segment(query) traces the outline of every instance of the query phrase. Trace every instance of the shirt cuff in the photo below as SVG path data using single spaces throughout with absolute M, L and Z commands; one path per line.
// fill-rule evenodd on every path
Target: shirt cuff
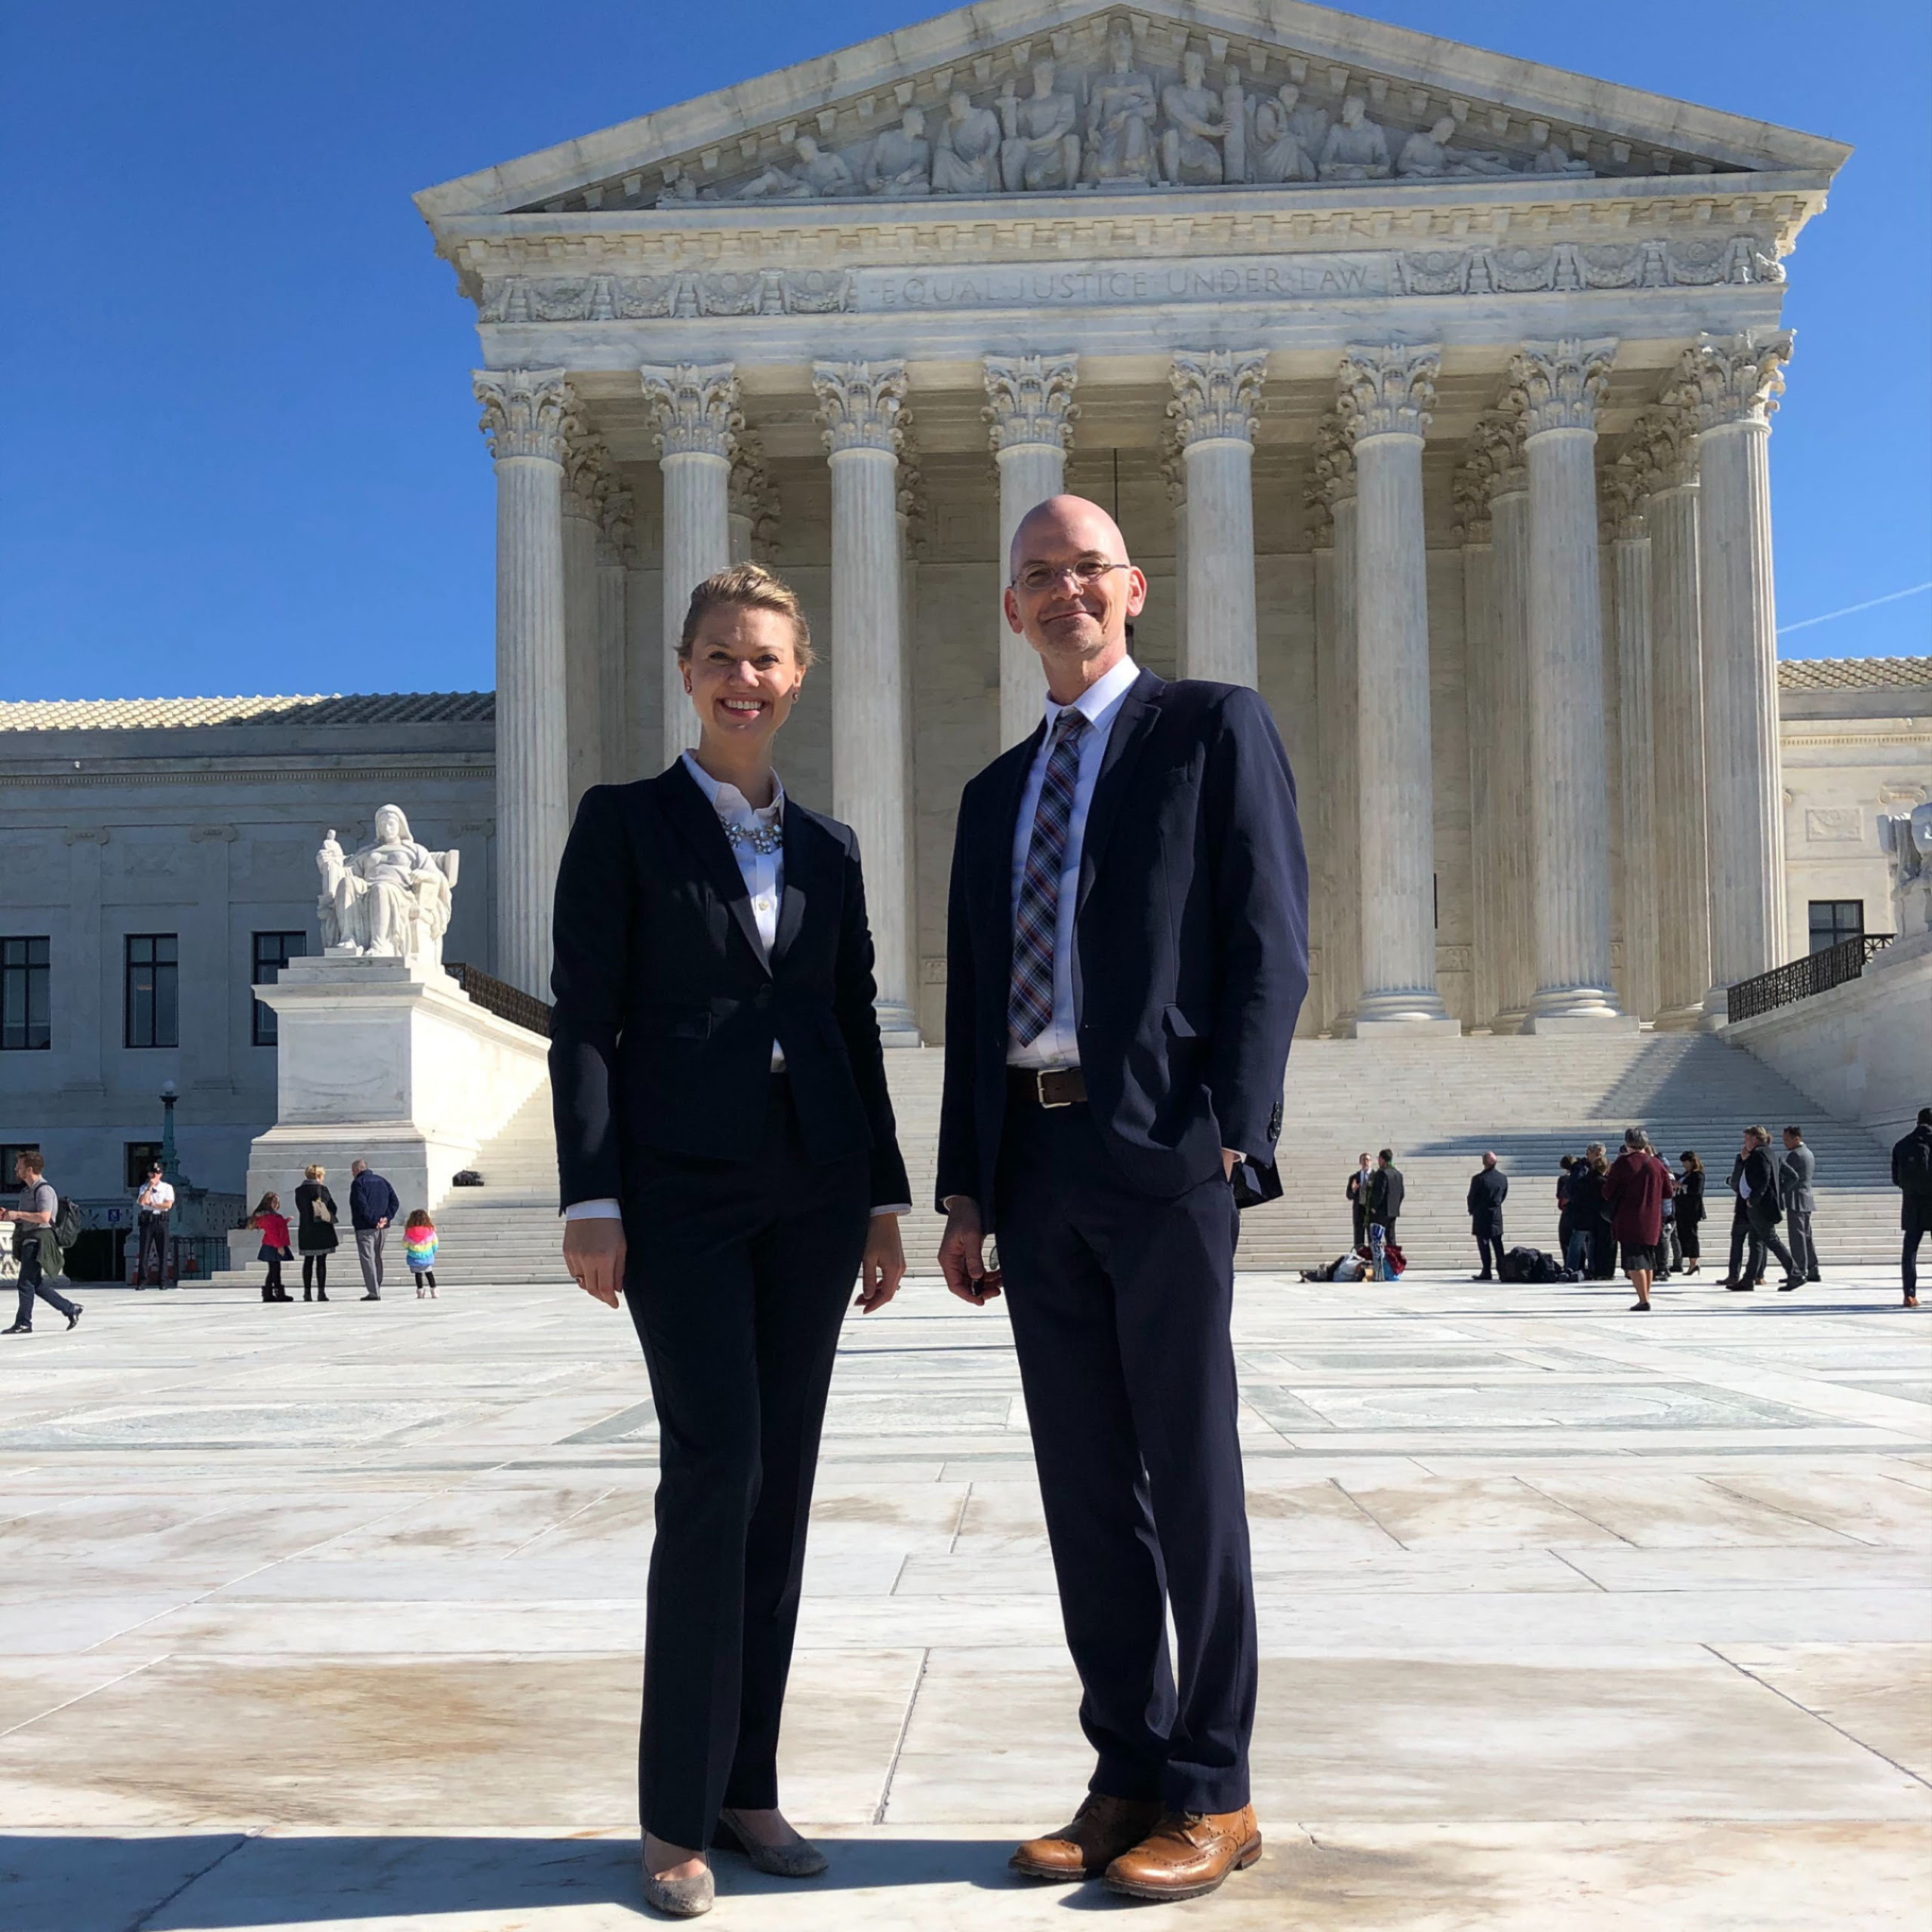
M 599 1198 L 571 1204 L 564 1209 L 564 1218 L 568 1221 L 585 1220 L 621 1220 L 621 1210 L 619 1202 L 614 1198 Z
M 912 1211 L 910 1202 L 874 1206 L 870 1211 L 871 1217 L 891 1216 L 900 1216 L 909 1214 Z

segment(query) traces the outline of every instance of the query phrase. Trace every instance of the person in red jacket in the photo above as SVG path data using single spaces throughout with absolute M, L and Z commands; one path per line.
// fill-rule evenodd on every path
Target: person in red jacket
M 1657 1156 L 1645 1131 L 1635 1126 L 1626 1131 L 1622 1153 L 1603 1178 L 1602 1200 L 1610 1213 L 1612 1235 L 1620 1247 L 1623 1265 L 1638 1296 L 1631 1312 L 1649 1312 L 1651 1281 L 1664 1266 L 1661 1251 L 1663 1202 L 1676 1192 L 1669 1167 Z

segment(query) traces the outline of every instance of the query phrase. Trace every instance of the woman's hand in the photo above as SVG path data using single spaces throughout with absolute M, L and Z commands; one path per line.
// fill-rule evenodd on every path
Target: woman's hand
M 593 1297 L 615 1309 L 619 1305 L 626 1261 L 626 1244 L 622 1221 L 614 1218 L 582 1218 L 565 1221 L 562 1251 L 566 1267 L 573 1278 Z
M 876 1312 L 895 1297 L 905 1273 L 906 1266 L 897 1216 L 884 1213 L 871 1217 L 860 1268 L 860 1287 L 854 1304 L 866 1314 Z

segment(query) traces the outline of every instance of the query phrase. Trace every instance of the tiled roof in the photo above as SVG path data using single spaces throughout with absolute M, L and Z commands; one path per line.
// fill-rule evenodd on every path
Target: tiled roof
M 303 728 L 369 724 L 494 722 L 494 693 L 471 693 L 282 696 L 0 702 L 0 731 L 173 728 L 229 724 L 282 724 Z
M 1890 689 L 1932 685 L 1932 656 L 1831 659 L 1780 660 L 1777 667 L 1779 688 L 1785 691 L 1818 691 Z

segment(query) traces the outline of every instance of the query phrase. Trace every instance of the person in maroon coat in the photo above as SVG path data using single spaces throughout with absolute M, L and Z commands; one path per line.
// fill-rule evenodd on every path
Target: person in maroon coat
M 1676 1192 L 1669 1167 L 1657 1155 L 1644 1131 L 1634 1127 L 1626 1131 L 1623 1151 L 1603 1179 L 1602 1199 L 1610 1213 L 1612 1235 L 1620 1247 L 1623 1266 L 1638 1296 L 1631 1312 L 1650 1311 L 1650 1289 L 1655 1274 L 1662 1271 L 1663 1203 Z

